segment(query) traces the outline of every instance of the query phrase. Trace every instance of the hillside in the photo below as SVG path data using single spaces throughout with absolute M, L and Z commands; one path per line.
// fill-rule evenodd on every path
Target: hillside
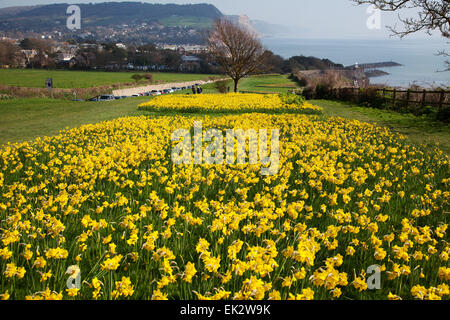
M 95 26 L 111 26 L 119 24 L 135 24 L 153 22 L 158 22 L 165 19 L 175 17 L 195 17 L 201 20 L 206 19 L 212 20 L 223 15 L 215 6 L 208 4 L 189 4 L 185 5 L 167 4 L 154 4 L 135 2 L 108 2 L 110 3 L 78 4 L 82 13 L 82 22 L 86 27 Z M 54 4 L 32 7 L 17 7 L 0 9 L 0 29 L 18 28 L 25 31 L 28 29 L 37 28 L 42 29 L 51 28 L 59 24 L 65 25 L 67 17 L 66 10 L 70 4 Z
M 269 23 L 261 20 L 255 20 L 251 19 L 246 15 L 227 15 L 226 18 L 234 22 L 234 23 L 238 23 L 246 27 L 247 29 L 261 37 L 275 37 L 280 35 L 285 37 L 291 35 L 297 35 L 305 30 L 296 27 Z
M 288 62 L 292 70 L 320 70 L 335 69 L 339 69 L 343 68 L 343 64 L 337 64 L 332 61 L 328 59 L 322 59 L 315 57 L 295 56 L 290 58 Z
M 13 7 L 0 9 L 0 33 L 10 37 L 20 37 L 24 35 L 28 37 L 44 37 L 59 40 L 73 39 L 80 40 L 93 40 L 103 42 L 121 42 L 133 44 L 140 44 L 152 42 L 160 42 L 172 44 L 198 43 L 202 41 L 201 31 L 211 25 L 214 20 L 223 16 L 221 12 L 214 6 L 209 4 L 188 4 L 184 5 L 170 4 L 154 4 L 135 2 L 111 2 L 103 3 L 78 4 L 81 12 L 81 30 L 70 30 L 65 26 L 69 15 L 65 14 L 69 4 L 58 4 L 22 7 Z
M 202 43 L 201 31 L 211 26 L 214 20 L 225 16 L 212 4 L 187 4 L 183 5 L 171 4 L 155 4 L 135 2 L 110 2 L 102 3 L 78 4 L 81 11 L 81 30 L 72 31 L 66 28 L 66 21 L 68 17 L 66 13 L 69 4 L 58 4 L 31 6 L 17 6 L 0 9 L 0 33 L 12 37 L 23 35 L 30 37 L 46 36 L 58 40 L 64 40 L 71 38 L 82 40 L 113 41 L 137 44 L 148 42 L 160 42 L 176 44 L 187 43 Z M 272 37 L 280 34 L 287 35 L 300 32 L 296 28 L 272 24 L 258 20 L 253 20 L 245 15 L 228 15 L 227 18 L 244 26 L 261 37 Z

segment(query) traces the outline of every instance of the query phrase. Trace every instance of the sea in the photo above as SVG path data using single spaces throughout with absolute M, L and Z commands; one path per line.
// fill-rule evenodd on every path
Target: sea
M 443 72 L 446 68 L 445 62 L 446 58 L 442 56 L 437 56 L 437 53 L 443 50 L 450 51 L 450 45 L 445 40 L 431 39 L 420 40 L 416 39 L 394 39 L 372 40 L 301 39 L 287 38 L 263 38 L 262 42 L 266 48 L 285 58 L 297 55 L 312 56 L 329 59 L 334 62 L 347 66 L 357 64 L 391 61 L 401 64 L 402 66 L 377 69 L 390 73 L 389 75 L 371 78 L 371 84 L 379 84 L 406 88 L 413 84 L 428 88 L 438 87 L 445 88 L 450 87 L 450 72 Z

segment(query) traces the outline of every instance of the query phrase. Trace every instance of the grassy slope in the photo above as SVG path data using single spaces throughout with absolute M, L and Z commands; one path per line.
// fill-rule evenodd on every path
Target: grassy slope
M 402 114 L 392 111 L 361 107 L 355 105 L 338 102 L 323 100 L 312 100 L 311 103 L 323 107 L 325 115 L 330 116 L 337 116 L 375 123 L 389 128 L 394 131 L 407 136 L 408 140 L 413 143 L 434 146 L 436 145 L 448 154 L 450 154 L 450 125 L 443 123 L 431 120 L 425 117 L 417 117 L 411 114 Z
M 293 89 L 298 88 L 297 84 L 293 81 L 288 78 L 288 75 L 264 75 L 262 76 L 255 76 L 241 79 L 239 83 L 239 91 L 248 91 L 266 93 L 285 93 L 289 92 Z M 209 84 L 202 87 L 203 89 L 203 93 L 218 93 L 217 89 L 215 88 L 214 84 Z M 232 92 L 234 88 L 234 84 L 231 78 L 228 82 L 229 87 Z M 189 89 L 188 91 L 184 91 L 181 93 L 192 93 Z
M 239 91 L 248 91 L 266 93 L 285 93 L 289 92 L 293 89 L 298 88 L 297 84 L 293 81 L 289 79 L 287 75 L 264 75 L 262 76 L 255 76 L 241 79 L 239 83 Z M 209 84 L 202 86 L 204 93 L 218 93 L 217 89 L 216 89 L 214 84 Z M 231 79 L 228 81 L 228 85 L 233 92 L 234 86 L 233 81 Z M 192 93 L 192 90 L 185 90 L 181 91 L 176 93 L 181 94 Z
M 0 145 L 10 142 L 20 142 L 33 139 L 39 136 L 50 136 L 58 134 L 59 131 L 67 127 L 72 128 L 85 124 L 101 122 L 124 116 L 135 115 L 140 114 L 137 110 L 137 104 L 141 103 L 149 99 L 144 97 L 142 98 L 133 98 L 108 102 L 79 102 L 45 99 L 19 99 L 0 101 Z
M 49 77 L 53 78 L 54 88 L 86 88 L 105 85 L 109 85 L 117 83 L 130 83 L 134 81 L 130 78 L 133 74 L 139 72 L 103 72 L 81 71 L 55 71 L 23 69 L 0 69 L 0 85 L 6 85 L 26 87 L 33 87 L 40 88 L 45 87 L 45 80 Z M 183 81 L 206 80 L 211 75 L 195 74 L 163 73 L 158 73 L 148 72 L 153 75 L 154 81 L 174 82 Z
M 239 91 L 249 91 L 269 93 L 287 93 L 293 89 L 298 88 L 297 84 L 293 81 L 289 79 L 287 75 L 269 75 L 265 76 L 258 76 L 246 78 L 242 79 L 239 84 Z M 233 87 L 230 82 L 231 89 Z

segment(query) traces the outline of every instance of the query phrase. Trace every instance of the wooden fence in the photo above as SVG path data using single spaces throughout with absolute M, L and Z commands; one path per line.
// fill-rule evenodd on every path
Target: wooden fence
M 423 109 L 426 106 L 437 107 L 440 112 L 445 107 L 450 106 L 450 91 L 446 90 L 423 90 L 419 91 L 415 90 L 402 90 L 382 88 L 382 89 L 369 88 L 365 89 L 355 88 L 335 88 L 337 89 L 332 89 L 331 96 L 338 99 L 343 98 L 352 98 L 355 100 L 359 101 L 365 98 L 370 98 L 384 100 L 395 106 L 399 104 L 406 107 L 418 107 Z

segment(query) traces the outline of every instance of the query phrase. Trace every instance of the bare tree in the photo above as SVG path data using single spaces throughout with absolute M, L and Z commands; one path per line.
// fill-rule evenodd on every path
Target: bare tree
M 450 15 L 449 11 L 450 7 L 450 0 L 351 0 L 359 5 L 364 4 L 371 4 L 383 11 L 388 11 L 395 12 L 404 9 L 416 9 L 418 13 L 417 17 L 401 17 L 400 14 L 398 16 L 403 25 L 403 30 L 399 30 L 396 26 L 389 26 L 388 28 L 393 34 L 402 37 L 421 31 L 425 31 L 429 36 L 434 31 L 439 31 L 443 37 L 449 39 L 450 37 Z M 436 54 L 449 58 L 449 54 L 445 51 L 441 51 Z M 447 67 L 446 71 L 450 71 L 450 63 L 447 59 L 445 63 Z
M 396 12 L 403 9 L 415 9 L 419 12 L 417 17 L 410 17 L 402 18 L 399 14 L 399 20 L 403 23 L 404 29 L 399 31 L 396 27 L 388 27 L 394 34 L 403 37 L 419 31 L 424 31 L 431 35 L 431 31 L 439 30 L 444 38 L 450 38 L 450 13 L 449 15 L 450 4 L 450 0 L 351 0 L 359 5 L 364 4 L 371 4 L 383 11 L 387 11 Z
M 19 47 L 11 43 L 7 42 L 0 41 L 0 67 L 5 66 L 14 67 L 18 65 L 20 61 L 20 56 L 21 56 L 20 52 Z
M 213 30 L 207 31 L 207 40 L 210 53 L 215 56 L 216 61 L 220 64 L 226 74 L 232 78 L 234 82 L 234 92 L 238 92 L 238 84 L 240 79 L 250 74 L 261 72 L 265 62 L 268 52 L 263 48 L 262 44 L 256 35 L 243 27 L 237 25 L 226 19 L 221 19 L 216 21 Z
M 450 60 L 447 59 L 450 57 L 450 54 L 444 50 L 437 52 L 438 57 L 439 56 L 441 56 L 446 57 L 447 61 L 446 59 L 445 64 L 447 68 L 444 70 L 442 71 L 450 71 Z

